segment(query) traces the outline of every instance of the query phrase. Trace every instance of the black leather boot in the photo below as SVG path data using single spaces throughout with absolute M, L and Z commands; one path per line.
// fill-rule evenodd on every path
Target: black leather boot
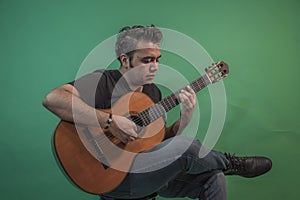
M 248 178 L 256 177 L 266 173 L 267 172 L 272 169 L 272 161 L 268 158 L 259 156 L 245 157 L 240 157 L 225 153 L 226 158 L 230 161 L 229 162 L 228 169 L 224 171 L 225 176 L 226 175 L 237 175 Z

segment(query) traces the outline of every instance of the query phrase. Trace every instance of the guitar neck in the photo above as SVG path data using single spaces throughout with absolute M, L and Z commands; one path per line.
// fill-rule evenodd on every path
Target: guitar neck
M 211 83 L 210 79 L 208 78 L 206 74 L 205 74 L 188 85 L 187 86 L 182 88 L 163 99 L 159 102 L 150 107 L 143 111 L 138 114 L 138 117 L 143 121 L 143 125 L 146 126 L 148 125 L 160 117 L 165 115 L 165 113 L 169 111 L 181 103 L 179 98 L 179 94 L 181 90 L 186 88 L 188 86 L 189 86 L 193 89 L 195 93 L 199 92 L 201 90 Z
M 205 75 L 197 79 L 185 87 L 182 88 L 168 96 L 156 104 L 160 104 L 163 107 L 165 112 L 167 112 L 175 107 L 179 104 L 181 103 L 179 98 L 179 94 L 182 89 L 186 89 L 187 86 L 189 86 L 193 89 L 195 93 L 199 92 L 201 90 L 211 83 L 206 74 Z

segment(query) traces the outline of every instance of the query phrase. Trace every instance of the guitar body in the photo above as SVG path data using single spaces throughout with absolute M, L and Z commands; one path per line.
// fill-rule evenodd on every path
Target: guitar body
M 88 193 L 97 194 L 107 193 L 117 187 L 123 180 L 129 171 L 136 154 L 145 151 L 158 144 L 163 140 L 165 131 L 165 123 L 162 117 L 156 120 L 147 126 L 142 128 L 139 134 L 139 138 L 125 145 L 120 140 L 116 138 L 108 131 L 104 131 L 99 127 L 88 127 L 76 125 L 62 120 L 57 127 L 54 134 L 54 146 L 57 157 L 62 167 L 70 179 L 80 188 Z M 148 96 L 139 92 L 133 92 L 127 94 L 120 98 L 110 110 L 102 110 L 117 115 L 121 115 L 127 117 L 133 116 L 154 104 Z M 100 162 L 103 158 L 107 163 Z

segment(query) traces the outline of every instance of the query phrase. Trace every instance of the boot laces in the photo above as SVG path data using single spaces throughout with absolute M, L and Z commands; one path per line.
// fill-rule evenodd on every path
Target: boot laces
M 233 154 L 225 153 L 226 158 L 228 159 L 230 164 L 229 163 L 229 167 L 231 170 L 238 171 L 244 171 L 245 169 L 245 164 L 244 166 L 245 159 L 242 157 L 238 157 L 234 155 L 236 154 Z

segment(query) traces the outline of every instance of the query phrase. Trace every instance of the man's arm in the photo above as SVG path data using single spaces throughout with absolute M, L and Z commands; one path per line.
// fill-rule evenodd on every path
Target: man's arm
M 104 128 L 109 117 L 109 114 L 100 110 L 95 109 L 84 102 L 80 97 L 79 93 L 75 87 L 69 84 L 66 84 L 53 90 L 47 94 L 43 101 L 43 105 L 49 110 L 63 120 L 74 122 L 86 125 L 99 125 Z M 109 128 L 110 132 L 116 137 L 125 143 L 130 141 L 137 137 L 136 129 L 136 125 L 132 122 L 126 118 L 121 116 L 113 115 L 113 120 Z
M 67 84 L 53 90 L 47 94 L 43 101 L 43 105 L 49 110 L 62 119 L 67 121 L 74 122 L 75 119 L 77 123 L 88 125 L 97 125 L 100 123 L 100 127 L 105 127 L 105 121 L 104 119 L 108 118 L 109 114 L 95 109 L 86 104 L 83 100 L 80 99 L 80 96 L 76 88 L 69 84 Z M 96 119 L 95 117 L 96 114 Z
M 186 90 L 181 90 L 179 96 L 181 104 L 182 102 L 182 107 L 180 115 L 180 119 L 178 120 L 169 127 L 166 130 L 165 136 L 164 140 L 165 139 L 181 134 L 186 127 L 189 123 L 192 117 L 194 109 L 196 102 L 196 97 L 195 93 L 191 87 L 189 85 Z

